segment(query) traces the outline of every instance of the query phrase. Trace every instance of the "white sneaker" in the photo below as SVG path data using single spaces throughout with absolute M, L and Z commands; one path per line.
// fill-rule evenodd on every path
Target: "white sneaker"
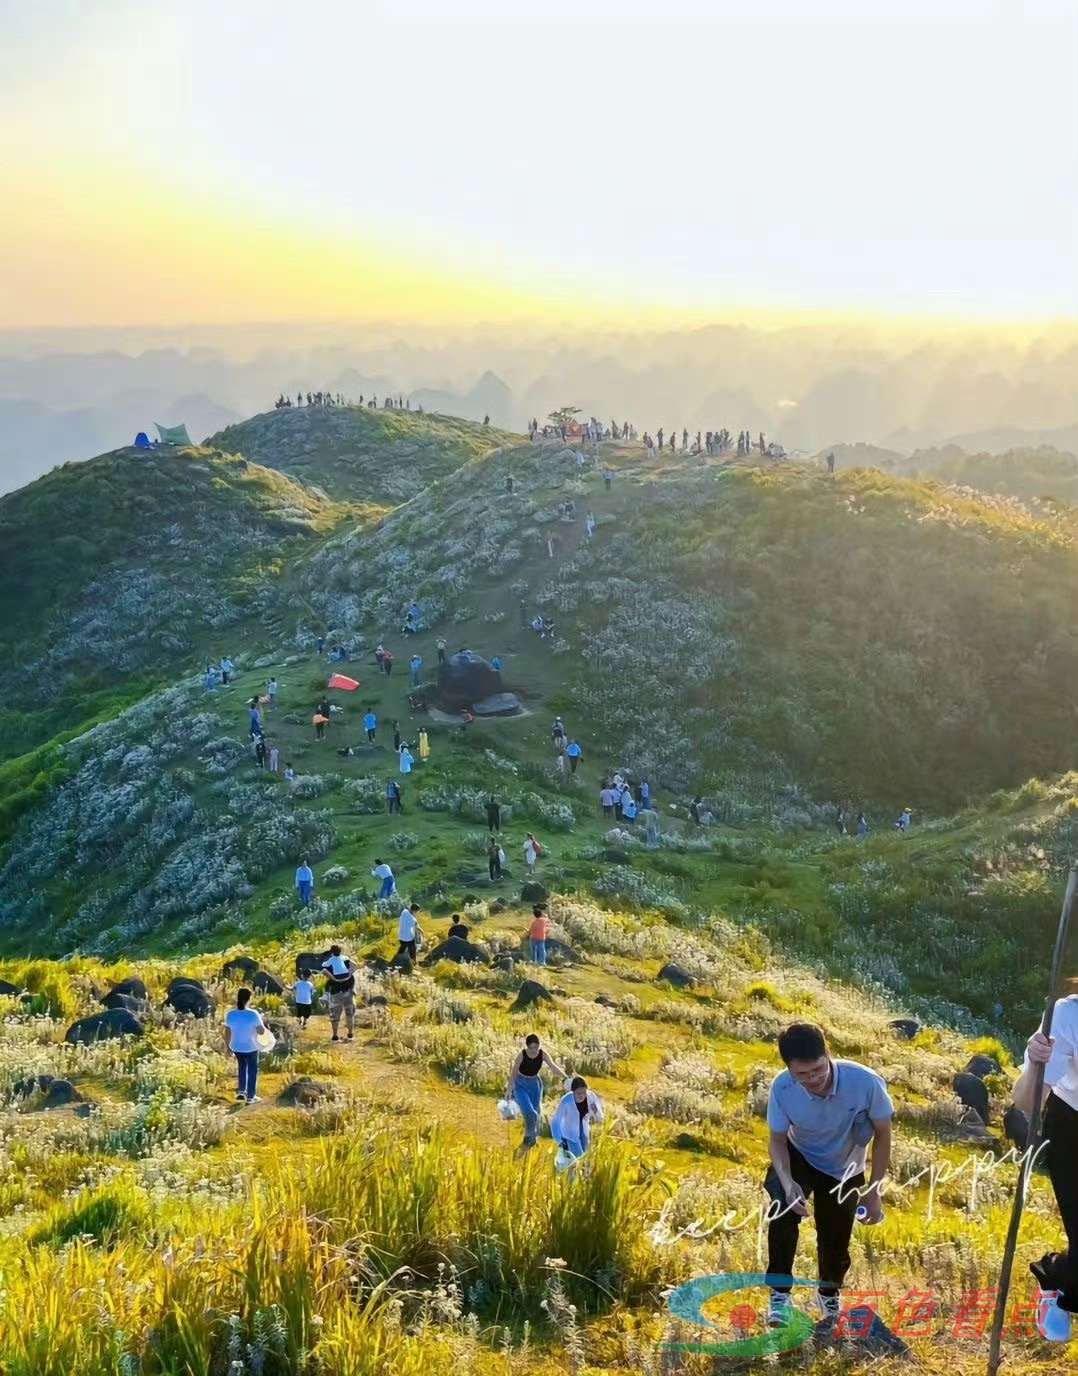
M 818 1291 L 816 1298 L 817 1305 L 824 1319 L 837 1320 L 841 1312 L 841 1299 L 838 1295 L 826 1296 Z
M 262 1102 L 261 1096 L 253 1095 L 255 1096 L 251 1096 L 248 1102 L 253 1104 Z
M 1036 1317 L 1036 1326 L 1042 1337 L 1051 1342 L 1069 1342 L 1072 1335 L 1072 1314 L 1058 1307 L 1058 1291 L 1042 1291 Z
M 790 1322 L 794 1307 L 790 1293 L 772 1290 L 771 1292 L 767 1316 L 767 1327 L 776 1328 L 784 1326 Z

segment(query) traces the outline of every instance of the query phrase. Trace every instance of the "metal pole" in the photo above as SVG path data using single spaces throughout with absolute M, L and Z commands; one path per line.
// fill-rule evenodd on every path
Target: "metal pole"
M 1020 1224 L 1033 1162 L 1040 1144 L 1044 1065 L 1039 1063 L 1035 1068 L 1034 1091 L 1026 1147 L 1016 1188 L 1002 1262 L 989 1348 L 988 1376 L 996 1376 L 1001 1361 L 1001 1336 Z M 1068 938 L 1072 908 L 1078 883 L 1078 868 L 1071 867 L 1061 913 L 1053 959 L 1049 991 L 1042 1017 L 1041 1030 L 1046 1037 L 1050 1036 L 1054 1010 L 1061 978 Z

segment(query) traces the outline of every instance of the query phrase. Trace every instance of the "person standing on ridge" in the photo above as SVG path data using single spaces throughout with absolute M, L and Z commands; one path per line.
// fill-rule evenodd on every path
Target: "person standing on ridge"
M 580 760 L 582 756 L 582 749 L 577 740 L 570 740 L 565 750 L 565 754 L 568 759 L 571 773 L 575 775 Z
M 531 1148 L 536 1146 L 542 1115 L 543 1084 L 539 1074 L 545 1066 L 563 1081 L 566 1077 L 566 1071 L 556 1063 L 542 1047 L 539 1036 L 533 1032 L 525 1037 L 524 1047 L 514 1060 L 509 1074 L 506 1099 L 519 1105 L 524 1118 L 523 1148 Z
M 488 798 L 486 805 L 486 818 L 488 829 L 492 834 L 501 830 L 501 813 L 500 806 L 495 795 L 491 794 Z
M 858 815 L 856 827 L 856 833 L 859 838 L 867 836 L 869 828 L 865 814 L 862 810 Z
M 770 1086 L 767 1111 L 771 1164 L 763 1184 L 770 1198 L 767 1275 L 792 1279 L 801 1218 L 808 1216 L 808 1198 L 813 1195 L 818 1257 L 818 1304 L 825 1318 L 836 1319 L 841 1311 L 840 1290 L 851 1264 L 849 1244 L 859 1204 L 865 1209 L 865 1223 L 876 1224 L 882 1217 L 881 1189 L 890 1163 L 894 1108 L 882 1076 L 857 1062 L 832 1059 L 823 1031 L 811 1023 L 794 1023 L 778 1036 L 778 1049 L 785 1066 Z M 773 1287 L 768 1314 L 768 1326 L 777 1327 L 790 1321 L 790 1286 Z M 873 1142 L 871 1178 L 864 1191 L 867 1144 Z
M 366 731 L 368 742 L 374 742 L 376 738 L 376 734 L 378 722 L 377 716 L 373 708 L 369 708 L 365 714 L 363 720 L 364 727 Z
M 500 848 L 496 838 L 491 835 L 487 851 L 489 879 L 492 883 L 499 881 L 502 877 L 502 873 L 500 857 Z
M 386 789 L 387 809 L 388 815 L 402 814 L 402 798 L 400 785 L 392 779 L 387 782 Z
M 297 869 L 295 879 L 295 886 L 298 890 L 302 905 L 306 908 L 310 907 L 314 891 L 314 876 L 307 860 L 303 860 Z
M 416 687 L 420 686 L 420 673 L 423 661 L 420 655 L 414 654 L 411 659 L 410 663 L 411 681 L 411 686 Z

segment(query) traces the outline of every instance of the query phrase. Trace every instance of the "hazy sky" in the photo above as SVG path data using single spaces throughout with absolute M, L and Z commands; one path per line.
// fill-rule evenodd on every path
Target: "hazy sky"
M 1073 0 L 810 3 L 806 1 L 502 0 L 489 4 L 354 0 L 151 0 L 0 0 L 0 120 L 7 135 L 5 211 L 0 216 L 0 327 L 337 317 L 366 313 L 493 319 L 523 310 L 631 312 L 851 311 L 1030 320 L 1078 316 L 1078 9 Z

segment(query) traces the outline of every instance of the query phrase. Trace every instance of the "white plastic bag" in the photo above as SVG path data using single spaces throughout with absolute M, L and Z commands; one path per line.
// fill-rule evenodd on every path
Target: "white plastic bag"
M 258 1033 L 256 1037 L 256 1044 L 259 1052 L 266 1053 L 271 1052 L 276 1045 L 276 1038 L 273 1032 L 267 1028 L 263 1028 Z
M 572 1165 L 575 1159 L 571 1152 L 563 1147 L 559 1147 L 554 1159 L 554 1164 L 555 1170 L 560 1172 L 564 1171 Z
M 510 1122 L 517 1120 L 521 1117 L 521 1111 L 519 1106 L 514 1100 L 500 1099 L 497 1105 L 498 1112 L 503 1121 Z

